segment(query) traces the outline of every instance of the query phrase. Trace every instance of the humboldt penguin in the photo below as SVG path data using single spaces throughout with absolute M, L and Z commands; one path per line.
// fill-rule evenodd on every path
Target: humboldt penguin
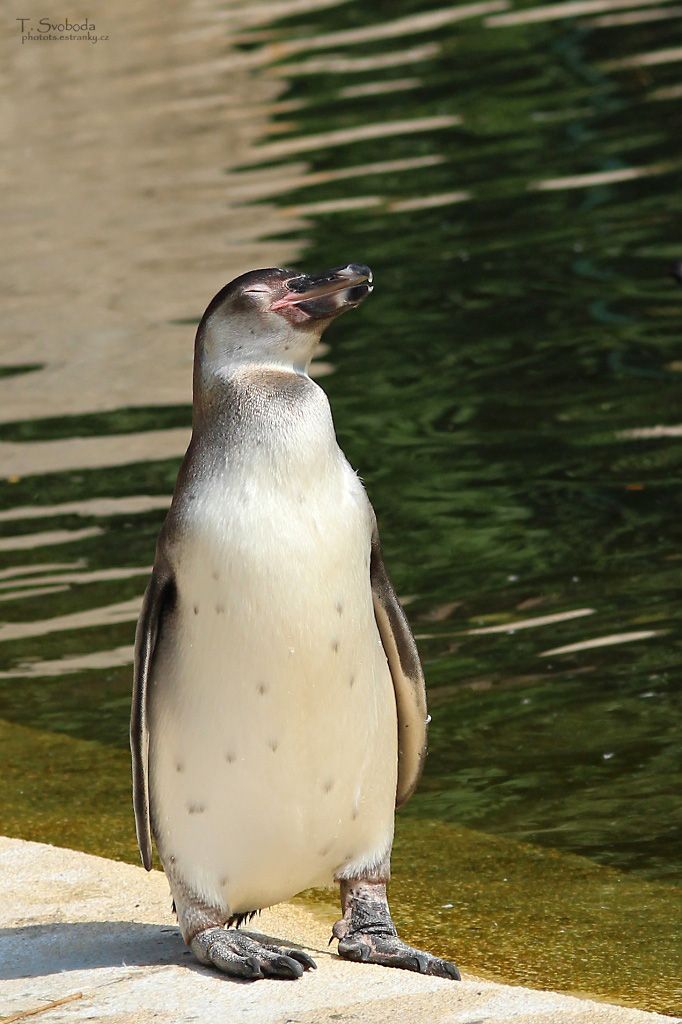
M 299 977 L 315 963 L 305 951 L 268 944 L 238 930 L 244 919 L 309 887 L 340 884 L 342 917 L 333 927 L 340 957 L 458 979 L 455 965 L 401 942 L 389 912 L 386 892 L 396 809 L 410 797 L 420 777 L 426 750 L 427 716 L 424 680 L 416 645 L 384 566 L 374 512 L 360 481 L 338 446 L 327 396 L 307 373 L 322 332 L 341 313 L 357 306 L 373 289 L 370 268 L 354 263 L 314 275 L 283 269 L 254 270 L 229 283 L 210 302 L 196 332 L 192 436 L 158 543 L 137 629 L 131 731 L 134 803 L 138 841 L 144 867 L 152 867 L 152 834 L 169 883 L 183 938 L 200 962 L 242 979 Z

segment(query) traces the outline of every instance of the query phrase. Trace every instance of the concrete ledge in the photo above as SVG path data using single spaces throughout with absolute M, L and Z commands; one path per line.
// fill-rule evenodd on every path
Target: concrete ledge
M 566 996 L 477 980 L 468 975 L 460 984 L 389 969 L 343 962 L 327 945 L 331 923 L 297 905 L 282 905 L 261 915 L 257 930 L 312 951 L 319 968 L 295 982 L 261 980 L 254 983 L 231 981 L 195 963 L 185 948 L 172 918 L 167 882 L 160 873 L 66 849 L 0 837 L 0 1019 L 52 1024 L 57 1022 L 96 1021 L 105 1024 L 158 1024 L 200 1021 L 204 1024 L 243 1022 L 267 1024 L 319 1024 L 343 1021 L 371 1024 L 398 1021 L 435 1024 L 525 1024 L 630 1024 L 673 1020 L 669 1017 Z

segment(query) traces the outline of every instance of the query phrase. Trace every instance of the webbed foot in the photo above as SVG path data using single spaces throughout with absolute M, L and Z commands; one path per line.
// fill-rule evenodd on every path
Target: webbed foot
M 317 968 L 314 960 L 302 950 L 286 948 L 257 940 L 237 930 L 218 927 L 210 927 L 198 933 L 190 942 L 190 948 L 198 960 L 205 965 L 212 965 L 227 975 L 255 981 L 264 977 L 284 979 L 295 979 L 301 977 L 305 970 Z
M 425 974 L 447 978 L 460 981 L 460 973 L 454 964 L 412 947 L 405 943 L 396 936 L 387 937 L 363 934 L 359 934 L 339 940 L 338 951 L 340 956 L 345 959 L 410 970 Z
M 355 961 L 405 969 L 453 980 L 460 980 L 460 973 L 453 963 L 412 947 L 400 940 L 390 914 L 384 882 L 361 880 L 342 880 L 341 885 L 343 916 L 333 927 L 333 936 L 339 939 L 338 952 L 340 957 Z

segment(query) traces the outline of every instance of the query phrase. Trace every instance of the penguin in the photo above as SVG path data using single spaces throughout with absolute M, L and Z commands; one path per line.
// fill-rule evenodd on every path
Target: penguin
M 130 737 L 137 836 L 144 868 L 152 868 L 152 834 L 166 875 L 183 939 L 201 963 L 238 978 L 296 978 L 317 965 L 305 951 L 258 940 L 238 928 L 255 913 L 313 886 L 340 885 L 342 916 L 333 927 L 340 957 L 458 979 L 456 965 L 405 944 L 398 936 L 386 901 L 395 812 L 414 792 L 424 764 L 428 721 L 424 678 L 416 645 L 385 568 L 374 512 L 361 482 L 338 446 L 328 399 L 307 372 L 322 333 L 338 315 L 357 306 L 374 289 L 371 269 L 353 262 L 312 276 L 281 268 L 251 271 L 228 283 L 210 302 L 197 329 L 194 358 L 192 435 L 163 528 L 137 626 Z

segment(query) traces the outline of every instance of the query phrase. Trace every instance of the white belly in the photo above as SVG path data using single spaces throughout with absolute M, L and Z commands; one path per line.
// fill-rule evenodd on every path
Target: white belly
M 177 554 L 178 599 L 171 627 L 162 632 L 153 669 L 150 697 L 150 783 L 155 837 L 162 858 L 197 897 L 235 913 L 272 905 L 309 886 L 330 884 L 338 871 L 347 874 L 380 863 L 392 843 L 397 767 L 397 721 L 393 686 L 374 618 L 369 577 L 370 522 L 364 490 L 342 459 L 337 470 L 303 493 L 288 488 L 264 495 L 252 481 L 227 494 L 218 488 L 196 511 L 196 525 Z

